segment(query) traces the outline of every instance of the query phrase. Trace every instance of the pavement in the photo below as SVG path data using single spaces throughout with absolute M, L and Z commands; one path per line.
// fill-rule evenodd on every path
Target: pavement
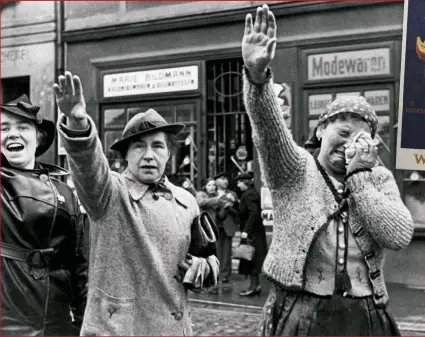
M 190 300 L 192 308 L 192 321 L 194 325 L 194 334 L 201 336 L 250 336 L 257 335 L 257 327 L 259 323 L 262 307 L 266 301 L 271 284 L 263 278 L 261 278 L 261 283 L 263 290 L 260 296 L 249 298 L 240 298 L 239 292 L 246 289 L 249 284 L 249 280 L 240 275 L 232 275 L 231 283 L 219 285 L 217 294 L 207 293 L 196 294 L 191 292 L 190 296 Z M 396 284 L 387 284 L 387 288 L 390 296 L 389 309 L 397 322 L 403 336 L 425 336 L 425 294 L 424 289 L 412 289 L 402 285 Z

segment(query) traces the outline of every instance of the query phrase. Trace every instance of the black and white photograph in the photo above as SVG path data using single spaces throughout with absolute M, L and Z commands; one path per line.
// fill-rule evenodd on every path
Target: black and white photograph
M 420 336 L 425 334 L 425 170 L 399 166 L 398 147 L 400 107 L 404 42 L 405 3 L 397 1 L 1 1 L 1 225 L 1 336 Z

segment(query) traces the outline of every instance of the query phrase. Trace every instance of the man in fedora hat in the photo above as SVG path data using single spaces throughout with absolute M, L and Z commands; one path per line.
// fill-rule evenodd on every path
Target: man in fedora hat
M 27 335 L 34 336 L 59 335 L 63 336 L 79 334 L 86 304 L 87 288 L 87 261 L 84 255 L 84 230 L 78 202 L 71 189 L 59 179 L 70 173 L 59 167 L 39 162 L 37 158 L 47 151 L 54 142 L 56 130 L 54 122 L 40 117 L 40 107 L 33 105 L 25 94 L 18 98 L 1 106 L 1 270 L 2 274 L 1 303 L 1 335 Z
M 122 155 L 127 163 L 127 169 L 121 174 L 112 171 L 103 152 L 94 122 L 87 114 L 80 79 L 67 71 L 64 76 L 59 76 L 59 84 L 55 84 L 55 92 L 58 106 L 67 119 L 61 118 L 58 127 L 68 157 L 78 196 L 91 219 L 90 282 L 87 305 L 81 335 L 192 335 L 192 330 L 186 290 L 176 277 L 179 263 L 186 260 L 191 238 L 191 225 L 199 210 L 195 198 L 187 191 L 170 183 L 164 173 L 174 147 L 175 137 L 185 126 L 181 124 L 169 124 L 153 109 L 135 115 L 125 127 L 121 138 L 110 147 Z M 201 285 L 204 280 L 204 286 L 216 283 L 218 262 L 214 256 L 207 259 L 198 259 L 196 274 Z M 188 261 L 189 269 L 195 266 Z

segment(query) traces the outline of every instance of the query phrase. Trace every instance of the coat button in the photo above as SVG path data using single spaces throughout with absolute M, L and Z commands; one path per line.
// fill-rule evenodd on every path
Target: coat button
M 172 199 L 172 195 L 169 193 L 164 193 L 163 197 L 167 200 L 171 200 Z
M 47 182 L 48 180 L 48 176 L 45 174 L 41 174 L 39 178 L 43 183 Z
M 179 311 L 176 312 L 173 312 L 171 313 L 174 317 L 176 320 L 181 320 L 183 317 L 183 312 Z

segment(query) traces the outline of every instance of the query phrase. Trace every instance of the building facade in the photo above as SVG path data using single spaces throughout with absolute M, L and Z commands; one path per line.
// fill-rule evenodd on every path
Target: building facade
M 186 177 L 192 180 L 197 188 L 201 187 L 206 178 L 225 170 L 233 177 L 240 171 L 253 169 L 257 182 L 257 188 L 261 188 L 261 177 L 251 137 L 251 130 L 242 99 L 242 60 L 240 51 L 246 13 L 256 11 L 257 2 L 68 2 L 61 4 L 64 21 L 62 36 L 65 53 L 65 68 L 80 76 L 84 86 L 88 112 L 97 124 L 101 140 L 113 170 L 122 171 L 125 163 L 108 148 L 121 134 L 125 124 L 134 114 L 153 107 L 164 116 L 167 121 L 185 123 L 187 127 L 179 139 L 179 148 L 168 169 L 175 179 Z M 415 237 L 410 247 L 402 252 L 390 253 L 387 262 L 387 281 L 423 287 L 424 263 L 423 231 L 425 227 L 424 206 L 424 180 L 420 172 L 395 171 L 396 130 L 400 76 L 403 9 L 403 2 L 343 3 L 272 2 L 270 6 L 276 15 L 278 31 L 277 53 L 272 65 L 276 87 L 276 92 L 287 115 L 294 139 L 302 145 L 308 138 L 326 104 L 339 95 L 364 95 L 379 114 L 380 159 L 396 176 L 403 199 L 411 211 L 417 225 Z M 264 196 L 265 209 L 268 202 Z
M 29 2 L 17 1 L 15 2 L 1 2 L 1 85 L 2 93 L 1 98 L 2 102 L 7 102 L 17 98 L 23 94 L 27 94 L 33 104 L 41 105 L 41 115 L 54 121 L 56 117 L 53 89 L 57 66 L 58 55 L 57 32 L 57 3 L 50 1 Z M 55 145 L 42 156 L 41 160 L 49 162 L 56 162 L 57 153 Z

